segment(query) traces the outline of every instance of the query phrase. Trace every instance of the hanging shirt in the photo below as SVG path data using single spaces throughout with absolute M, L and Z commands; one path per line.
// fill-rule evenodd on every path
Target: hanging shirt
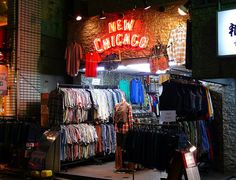
M 66 64 L 66 68 L 67 74 L 73 77 L 77 76 L 79 68 L 80 68 L 80 62 L 82 59 L 82 47 L 79 43 L 75 42 L 74 42 L 67 46 L 65 53 Z
M 88 77 L 97 77 L 97 65 L 101 60 L 101 59 L 98 53 L 96 52 L 87 52 L 85 56 L 85 62 L 86 60 L 85 67 L 85 76 Z
M 181 25 L 171 31 L 169 41 L 168 39 L 167 52 L 169 59 L 169 61 L 173 61 L 177 64 L 185 64 L 186 45 L 186 25 Z
M 128 80 L 121 79 L 119 82 L 119 89 L 123 91 L 125 94 L 126 101 L 130 102 L 130 84 Z
M 130 99 L 133 104 L 143 104 L 144 102 L 144 94 L 141 80 L 137 79 L 133 79 L 132 81 L 131 79 L 131 90 Z

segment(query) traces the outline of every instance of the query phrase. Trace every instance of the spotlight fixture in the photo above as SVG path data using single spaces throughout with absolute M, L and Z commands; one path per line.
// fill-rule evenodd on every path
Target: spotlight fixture
M 137 6 L 136 1 L 134 0 L 132 2 L 132 9 L 133 11 L 136 10 Z
M 148 0 L 144 0 L 144 10 L 149 10 L 147 9 L 151 8 L 151 6 L 148 2 Z
M 77 15 L 76 17 L 76 21 L 78 21 L 82 20 L 82 16 L 81 15 Z
M 189 9 L 191 2 L 190 0 L 187 0 L 185 4 L 180 6 L 178 9 L 178 13 L 183 16 L 187 15 L 189 13 Z
M 106 17 L 104 11 L 102 10 L 99 16 L 100 19 L 102 20 L 106 19 Z

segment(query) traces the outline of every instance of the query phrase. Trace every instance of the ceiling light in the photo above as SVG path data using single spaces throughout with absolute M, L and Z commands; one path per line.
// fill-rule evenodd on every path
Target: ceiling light
M 151 6 L 148 2 L 147 0 L 144 0 L 144 10 L 149 10 L 147 9 L 151 8 Z
M 81 15 L 77 15 L 76 17 L 76 21 L 78 21 L 82 20 L 82 16 Z
M 178 13 L 183 16 L 187 15 L 189 13 L 189 9 L 191 2 L 192 1 L 188 0 L 185 4 L 180 6 L 178 9 Z
M 100 19 L 102 20 L 106 19 L 106 17 L 104 11 L 102 10 L 99 16 Z

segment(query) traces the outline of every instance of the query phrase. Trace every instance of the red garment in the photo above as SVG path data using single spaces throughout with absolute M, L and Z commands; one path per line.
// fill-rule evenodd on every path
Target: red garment
M 76 42 L 74 42 L 67 46 L 65 53 L 66 64 L 66 68 L 67 74 L 73 77 L 77 76 L 79 68 L 80 68 L 80 62 L 82 59 L 82 48 L 80 44 Z
M 159 70 L 164 70 L 168 69 L 168 62 L 167 58 L 163 56 L 164 57 L 160 57 L 158 61 Z
M 101 60 L 101 58 L 97 52 L 88 52 L 87 54 L 86 52 L 85 59 L 86 60 L 85 67 L 85 76 L 88 77 L 97 77 L 97 65 Z
M 158 69 L 158 58 L 154 57 L 156 58 L 152 58 L 150 62 L 150 67 L 151 73 L 156 73 Z
M 150 69 L 152 73 L 155 73 L 159 70 L 164 70 L 168 69 L 168 61 L 166 57 L 162 56 L 163 57 L 155 57 L 150 60 Z

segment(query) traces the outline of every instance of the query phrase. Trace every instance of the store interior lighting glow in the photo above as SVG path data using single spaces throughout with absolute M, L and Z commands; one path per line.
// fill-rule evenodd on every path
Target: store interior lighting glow
M 105 69 L 105 68 L 101 66 L 102 67 L 97 67 L 97 71 L 104 71 Z
M 105 67 L 101 66 L 99 66 L 98 68 L 97 66 L 97 71 L 105 71 Z M 81 70 L 79 71 L 85 72 L 85 68 L 84 68 Z
M 130 64 L 126 66 L 124 65 L 119 65 L 115 71 L 126 72 L 138 72 L 149 73 L 151 72 L 150 68 L 150 64 L 148 63 L 142 63 L 140 64 Z M 97 71 L 106 71 L 105 67 L 101 66 L 99 66 L 98 68 L 97 66 Z M 159 70 L 155 73 L 158 74 L 164 74 L 168 71 L 166 70 Z M 85 72 L 85 68 L 84 68 L 80 70 L 83 72 Z
M 126 66 L 122 65 L 119 65 L 117 69 L 118 70 L 126 70 L 127 69 Z
M 159 70 L 155 73 L 158 74 L 164 74 L 168 71 L 166 70 Z
M 127 65 L 127 69 L 133 71 L 146 72 L 150 72 L 150 64 L 148 63 L 143 63 L 141 64 L 133 64 Z

